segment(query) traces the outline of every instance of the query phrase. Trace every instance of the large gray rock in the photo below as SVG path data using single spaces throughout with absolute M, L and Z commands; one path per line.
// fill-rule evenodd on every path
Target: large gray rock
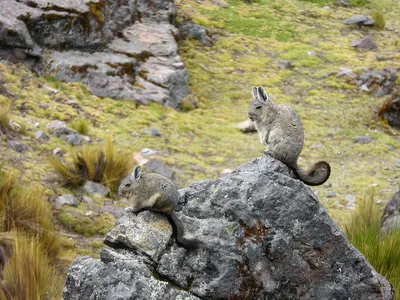
M 143 229 L 135 225 L 143 212 L 134 217 L 125 216 L 125 221 L 116 225 L 127 224 L 118 235 L 118 243 L 107 243 L 117 250 L 102 248 L 100 261 L 85 257 L 76 259 L 69 270 L 63 295 L 64 299 L 177 299 L 198 299 L 278 299 L 393 299 L 393 292 L 389 283 L 373 269 L 365 259 L 346 239 L 343 233 L 327 214 L 311 190 L 300 181 L 293 178 L 293 173 L 287 166 L 271 157 L 265 155 L 242 166 L 224 178 L 193 183 L 190 187 L 180 190 L 181 211 L 177 215 L 182 220 L 186 233 L 194 235 L 205 243 L 204 247 L 192 250 L 187 250 L 176 245 L 173 238 L 166 247 L 165 239 L 170 237 L 170 230 L 163 233 L 164 227 L 156 226 L 157 222 L 164 219 L 161 215 L 148 211 L 147 216 L 154 215 L 154 223 L 143 224 Z M 149 242 L 132 242 L 132 238 L 145 231 Z M 153 255 L 146 251 L 152 243 L 160 255 Z M 150 240 L 155 234 L 159 234 L 156 242 Z M 110 233 L 105 240 L 116 238 Z
M 395 193 L 393 197 L 386 205 L 381 220 L 381 232 L 383 233 L 387 233 L 393 231 L 399 231 L 400 229 L 400 190 Z
M 175 38 L 177 31 L 174 25 L 176 10 L 173 0 L 122 0 L 118 1 L 110 0 L 5 0 L 0 2 L 0 57 L 16 62 L 27 61 L 30 57 L 29 64 L 37 72 L 55 76 L 58 80 L 70 82 L 79 81 L 86 85 L 93 94 L 103 97 L 131 100 L 143 104 L 157 102 L 177 109 L 181 100 L 188 94 L 188 74 L 177 53 L 177 44 Z M 38 59 L 33 64 L 31 57 L 42 57 Z
M 355 15 L 343 21 L 343 24 L 347 25 L 351 25 L 368 26 L 372 26 L 374 25 L 374 21 L 368 17 L 363 15 Z

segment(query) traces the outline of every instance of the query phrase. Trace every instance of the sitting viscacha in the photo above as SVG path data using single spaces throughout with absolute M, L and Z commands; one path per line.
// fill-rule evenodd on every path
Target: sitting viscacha
M 293 170 L 299 179 L 308 185 L 315 186 L 323 184 L 330 177 L 330 167 L 328 163 L 324 161 L 317 162 L 309 170 L 305 171 L 298 167 L 297 162 L 299 156 L 302 150 L 304 142 L 304 131 L 299 117 L 293 108 L 284 104 L 275 104 L 265 92 L 262 87 L 254 87 L 252 91 L 254 101 L 251 105 L 248 116 L 254 123 L 262 144 L 266 146 L 265 153 L 270 155 L 283 162 Z
M 121 198 L 127 199 L 130 205 L 126 210 L 133 212 L 136 212 L 142 210 L 149 210 L 165 214 L 172 226 L 178 246 L 186 248 L 195 248 L 201 246 L 202 242 L 194 238 L 189 239 L 184 237 L 184 229 L 182 223 L 175 213 L 175 210 L 178 204 L 179 194 L 173 182 L 168 178 L 162 175 L 155 173 L 142 173 L 139 165 L 134 170 L 132 174 L 123 179 L 118 189 L 118 193 Z

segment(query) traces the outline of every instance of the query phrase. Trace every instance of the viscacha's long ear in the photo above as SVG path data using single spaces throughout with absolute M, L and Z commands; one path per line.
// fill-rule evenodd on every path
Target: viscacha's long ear
M 253 87 L 252 89 L 252 93 L 254 100 L 256 100 L 258 96 L 258 92 L 257 87 Z
M 133 175 L 133 179 L 137 181 L 140 179 L 141 173 L 141 167 L 139 166 L 137 166 L 134 170 L 132 174 Z
M 265 101 L 270 101 L 270 99 L 268 95 L 266 94 L 263 87 L 259 87 L 258 89 L 258 93 L 260 96 L 261 100 L 267 102 Z

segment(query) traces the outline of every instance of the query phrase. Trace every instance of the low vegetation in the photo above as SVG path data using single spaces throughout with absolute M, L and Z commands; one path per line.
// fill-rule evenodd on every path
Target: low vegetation
M 11 257 L 7 257 L 3 273 L 4 279 L 0 299 L 43 299 L 47 297 L 51 299 L 59 298 L 62 289 L 61 280 L 57 280 L 60 276 L 53 264 L 60 249 L 59 238 L 54 228 L 51 209 L 44 197 L 43 189 L 36 186 L 21 186 L 17 180 L 17 172 L 9 168 L 5 171 L 0 169 L 0 233 L 0 241 L 2 245 L 7 244 L 11 246 Z
M 4 131 L 3 130 L 8 126 L 10 120 L 11 106 L 11 101 L 4 97 L 0 95 L 0 130 Z
M 360 202 L 349 221 L 342 225 L 347 236 L 350 242 L 362 253 L 375 269 L 379 273 L 382 275 L 392 284 L 396 294 L 395 299 L 400 299 L 400 261 L 399 257 L 400 241 L 400 231 L 396 231 L 383 235 L 380 232 L 380 219 L 381 213 L 374 201 L 374 196 L 370 195 Z
M 379 30 L 383 30 L 384 29 L 386 24 L 384 16 L 382 12 L 383 11 L 377 10 L 372 13 L 372 18 L 374 21 L 375 22 L 374 27 Z
M 55 156 L 51 158 L 50 163 L 54 169 L 64 180 L 65 184 L 75 185 L 79 185 L 85 180 L 89 180 L 107 185 L 111 191 L 115 191 L 117 188 L 121 180 L 131 172 L 134 166 L 132 153 L 126 152 L 116 152 L 111 137 L 108 137 L 104 145 L 85 145 L 77 149 L 71 149 L 69 156 L 65 164 Z
M 71 123 L 71 127 L 75 130 L 80 134 L 84 135 L 88 135 L 90 128 L 90 123 L 89 121 L 85 119 L 80 118 Z

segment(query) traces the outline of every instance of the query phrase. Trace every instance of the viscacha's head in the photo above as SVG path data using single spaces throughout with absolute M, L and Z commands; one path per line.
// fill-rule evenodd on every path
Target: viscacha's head
M 142 182 L 141 177 L 141 167 L 137 166 L 132 173 L 132 174 L 123 179 L 118 189 L 118 194 L 120 198 L 128 199 L 135 198 L 138 193 L 140 193 L 140 189 L 138 188 L 140 187 Z
M 251 105 L 250 108 L 248 115 L 250 120 L 255 121 L 261 120 L 265 118 L 264 114 L 268 113 L 269 105 L 273 102 L 270 98 L 265 92 L 263 88 L 264 87 L 253 87 L 252 92 L 252 93 L 254 100 Z

